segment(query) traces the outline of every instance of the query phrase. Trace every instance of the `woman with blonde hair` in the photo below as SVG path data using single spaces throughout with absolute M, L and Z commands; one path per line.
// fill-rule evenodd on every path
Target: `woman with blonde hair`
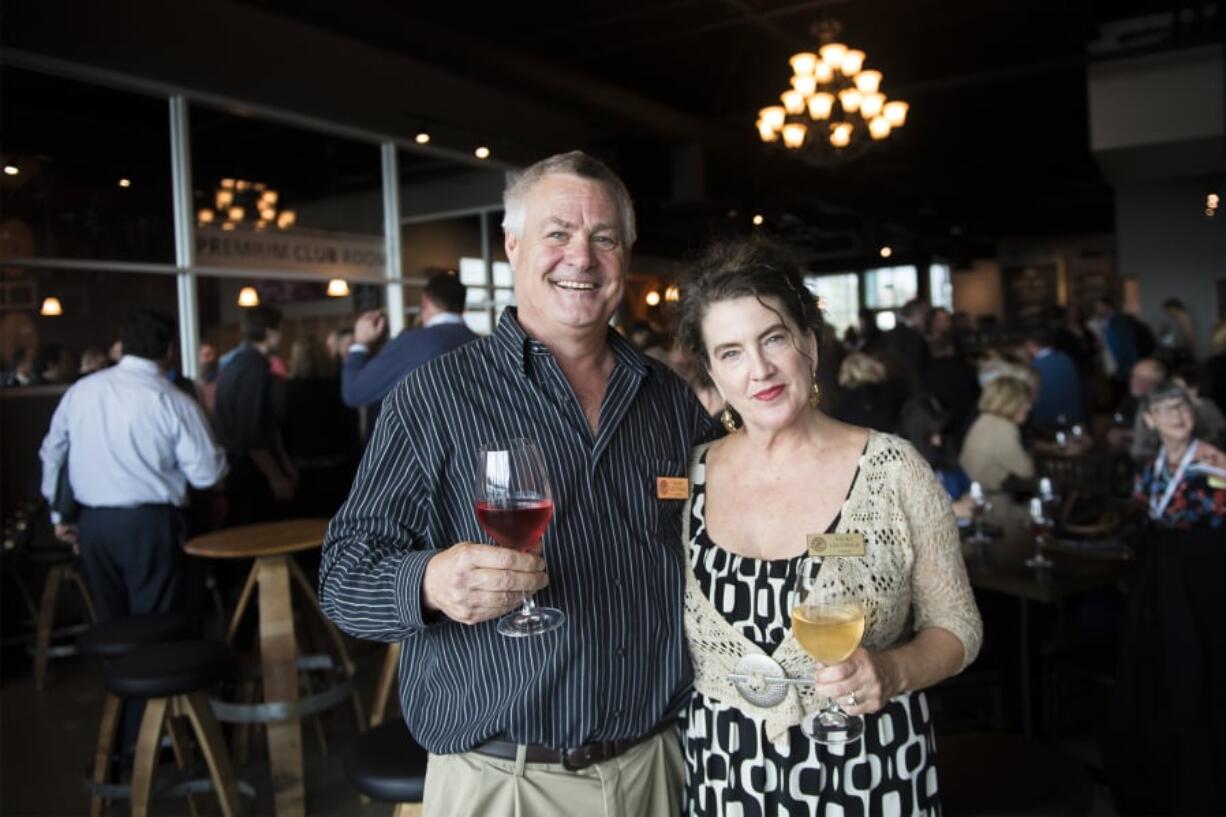
M 1034 461 L 1023 445 L 1020 426 L 1025 423 L 1034 399 L 1033 389 L 1027 381 L 1006 375 L 997 377 L 988 383 L 979 400 L 979 415 L 970 428 L 964 441 L 959 463 L 971 480 L 979 482 L 987 492 L 1000 492 L 1008 478 L 1031 479 L 1036 475 Z
M 846 423 L 892 433 L 896 429 L 902 404 L 906 398 L 905 390 L 900 384 L 889 379 L 886 367 L 882 362 L 865 353 L 855 352 L 846 357 L 839 368 L 838 381 L 841 390 L 833 414 L 836 419 Z

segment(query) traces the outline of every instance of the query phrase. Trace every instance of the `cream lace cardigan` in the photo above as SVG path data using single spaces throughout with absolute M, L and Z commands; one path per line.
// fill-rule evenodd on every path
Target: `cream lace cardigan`
M 961 670 L 975 659 L 982 641 L 982 624 L 965 570 L 955 520 L 948 497 L 929 465 L 909 443 L 889 434 L 872 432 L 859 462 L 860 473 L 843 507 L 836 532 L 860 532 L 866 540 L 865 557 L 828 557 L 820 572 L 824 580 L 862 588 L 868 621 L 862 645 L 871 650 L 881 650 L 908 640 L 916 630 L 939 626 L 956 636 L 965 648 Z M 785 701 L 768 710 L 748 704 L 726 678 L 743 655 L 764 652 L 732 627 L 702 593 L 688 556 L 692 495 L 684 511 L 683 542 L 686 552 L 685 629 L 693 661 L 694 685 L 698 692 L 764 720 L 767 736 L 773 741 L 783 740 L 789 727 L 800 723 L 820 703 L 810 688 L 789 687 Z M 811 676 L 816 668 L 790 632 L 771 655 L 792 678 Z M 706 479 L 699 461 L 706 445 L 696 447 L 691 464 L 692 479 Z M 806 532 L 797 531 L 798 542 Z

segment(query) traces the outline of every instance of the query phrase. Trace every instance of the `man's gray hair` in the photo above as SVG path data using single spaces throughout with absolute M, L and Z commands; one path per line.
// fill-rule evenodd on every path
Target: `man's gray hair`
M 503 230 L 517 238 L 522 238 L 526 216 L 525 200 L 535 185 L 548 175 L 567 174 L 603 183 L 615 199 L 619 210 L 622 229 L 622 239 L 628 249 L 636 240 L 635 217 L 632 200 L 624 183 L 607 165 L 581 151 L 572 151 L 567 153 L 554 155 L 542 160 L 519 172 L 509 175 L 509 182 L 504 192 L 504 218 L 502 224 Z
M 1190 407 L 1194 407 L 1193 401 L 1188 391 L 1182 386 L 1171 381 L 1166 381 L 1156 386 L 1143 398 L 1142 411 L 1149 412 L 1158 404 L 1175 399 L 1181 400 Z

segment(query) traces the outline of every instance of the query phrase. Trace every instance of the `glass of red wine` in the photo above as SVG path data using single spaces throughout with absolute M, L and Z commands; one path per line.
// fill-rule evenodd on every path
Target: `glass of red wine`
M 499 546 L 537 555 L 541 554 L 543 533 L 553 514 L 552 496 L 547 472 L 541 452 L 534 441 L 522 437 L 486 443 L 478 450 L 476 458 L 474 496 L 477 521 Z M 524 593 L 521 609 L 500 619 L 496 628 L 500 634 L 510 637 L 532 636 L 550 632 L 565 623 L 565 614 L 557 609 L 537 606 L 530 595 Z

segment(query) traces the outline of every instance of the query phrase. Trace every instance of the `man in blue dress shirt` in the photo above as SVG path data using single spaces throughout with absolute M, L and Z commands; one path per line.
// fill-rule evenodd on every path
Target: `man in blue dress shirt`
M 183 609 L 197 599 L 187 581 L 182 545 L 186 531 L 181 509 L 186 503 L 188 485 L 208 489 L 227 473 L 226 455 L 214 440 L 201 406 L 167 379 L 166 373 L 175 358 L 175 320 L 162 311 L 134 308 L 122 329 L 123 356 L 117 365 L 84 378 L 64 393 L 39 452 L 43 467 L 42 494 L 54 502 L 61 469 L 68 467 L 68 481 L 80 506 L 77 529 L 82 561 L 101 622 L 120 616 Z
M 1033 368 L 1040 374 L 1040 383 L 1037 397 L 1031 409 L 1030 416 L 1032 422 L 1038 427 L 1053 428 L 1065 424 L 1084 423 L 1085 417 L 1081 400 L 1082 390 L 1075 363 L 1065 352 L 1054 348 L 1051 331 L 1045 329 L 1037 329 L 1028 333 L 1024 342 L 1024 348 Z
M 478 337 L 465 324 L 462 316 L 467 288 L 454 275 L 438 274 L 429 279 L 421 296 L 421 328 L 403 332 L 372 357 L 371 348 L 386 331 L 387 321 L 383 310 L 374 310 L 361 315 L 354 327 L 353 341 L 343 362 L 341 382 L 342 398 L 346 405 L 355 408 L 377 404 L 409 373 L 421 365 Z

